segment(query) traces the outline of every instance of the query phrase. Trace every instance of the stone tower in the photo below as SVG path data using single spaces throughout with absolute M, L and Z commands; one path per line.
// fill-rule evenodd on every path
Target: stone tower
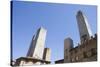
M 27 57 L 31 57 L 39 59 L 43 59 L 44 45 L 45 45 L 46 33 L 47 31 L 42 27 L 40 27 L 37 31 L 36 35 L 33 36 L 30 47 L 27 54 Z
M 92 35 L 92 33 L 89 25 L 86 17 L 82 12 L 82 11 L 79 10 L 77 13 L 76 17 L 79 31 L 81 43 L 82 43 L 87 39 L 89 39 Z
M 48 61 L 50 61 L 51 57 L 50 59 L 51 53 L 51 52 L 50 48 L 46 48 L 44 49 L 43 60 Z
M 74 48 L 73 47 L 73 40 L 70 38 L 66 38 L 64 41 L 64 63 L 70 62 L 70 49 Z

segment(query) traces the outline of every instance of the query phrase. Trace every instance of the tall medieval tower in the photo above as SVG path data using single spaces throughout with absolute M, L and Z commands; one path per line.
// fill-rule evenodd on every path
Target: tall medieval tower
M 82 43 L 87 39 L 89 39 L 92 35 L 92 33 L 89 25 L 86 17 L 82 12 L 83 11 L 78 11 L 76 17 L 79 31 L 81 43 Z

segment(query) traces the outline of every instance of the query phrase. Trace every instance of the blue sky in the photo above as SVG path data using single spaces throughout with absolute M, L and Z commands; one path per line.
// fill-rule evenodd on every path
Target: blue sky
M 64 41 L 65 38 L 70 37 L 73 39 L 74 45 L 75 46 L 77 46 L 77 43 L 80 41 L 79 38 L 78 25 L 77 27 L 76 14 L 78 10 L 84 11 L 83 12 L 86 16 L 90 25 L 91 29 L 94 35 L 97 31 L 96 29 L 97 27 L 97 7 L 92 5 L 93 6 L 87 5 L 83 5 L 67 4 L 50 3 L 34 2 L 30 2 L 18 1 L 14 1 L 13 4 L 13 22 L 12 20 L 13 26 L 13 31 L 12 29 L 13 37 L 13 55 L 13 59 L 16 59 L 22 56 L 26 56 L 27 52 L 31 42 L 31 40 L 33 36 L 36 32 L 39 27 L 42 26 L 46 29 L 47 29 L 47 35 L 46 40 L 45 47 L 47 47 L 51 49 L 51 60 L 53 64 L 55 60 L 63 59 Z

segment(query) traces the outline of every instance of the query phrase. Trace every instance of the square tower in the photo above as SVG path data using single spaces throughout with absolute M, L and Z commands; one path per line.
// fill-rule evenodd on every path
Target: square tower
M 50 61 L 51 57 L 50 59 L 51 53 L 51 52 L 50 48 L 46 48 L 44 49 L 43 60 L 48 61 Z
M 89 39 L 92 35 L 92 33 L 89 25 L 86 17 L 82 12 L 82 11 L 79 10 L 77 13 L 76 17 L 79 31 L 81 43 L 82 43 L 87 39 Z
M 30 47 L 27 54 L 27 57 L 31 57 L 39 59 L 43 59 L 44 45 L 45 45 L 46 33 L 47 32 L 46 29 L 45 29 L 42 27 L 40 27 L 37 31 L 36 35 L 33 36 Z
M 69 53 L 70 49 L 74 48 L 73 47 L 73 40 L 70 38 L 66 38 L 64 41 L 64 63 L 70 62 L 70 51 Z

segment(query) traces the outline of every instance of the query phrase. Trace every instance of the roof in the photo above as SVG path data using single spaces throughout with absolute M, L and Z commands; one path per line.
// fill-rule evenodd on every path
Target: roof
M 32 60 L 37 61 L 48 63 L 52 63 L 49 61 L 44 60 L 31 57 L 21 57 L 15 60 L 31 60 L 34 61 Z
M 64 63 L 64 59 L 60 59 L 60 60 L 55 61 L 55 63 Z

